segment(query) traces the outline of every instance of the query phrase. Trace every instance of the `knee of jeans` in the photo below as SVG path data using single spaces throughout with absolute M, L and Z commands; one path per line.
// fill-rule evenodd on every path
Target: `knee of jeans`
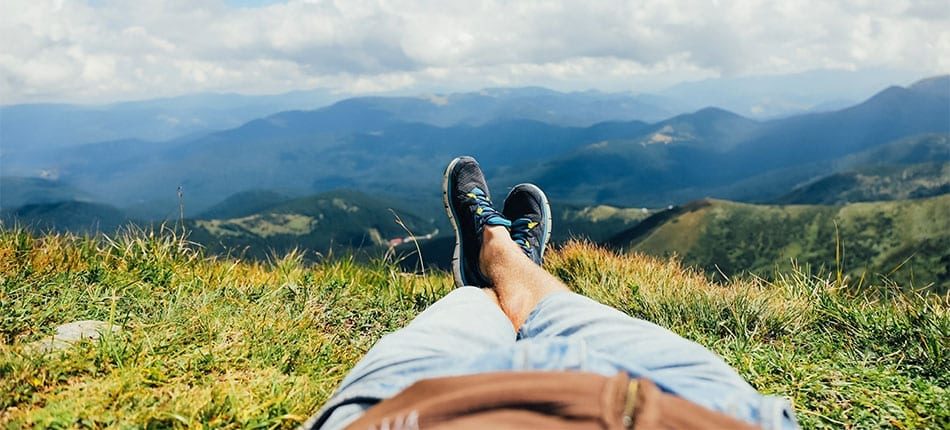
M 765 430 L 784 430 L 797 429 L 798 425 L 793 411 L 789 402 L 783 398 L 770 396 L 764 396 L 757 393 L 751 394 L 736 393 L 732 396 L 728 397 L 715 408 L 731 416 L 756 425 Z
M 703 390 L 696 386 L 691 390 L 673 390 L 673 394 L 712 410 L 719 412 L 747 423 L 758 425 L 761 420 L 760 402 L 758 400 L 761 396 L 756 393 L 740 393 L 728 390 L 727 387 L 717 386 L 706 386 Z
M 444 355 L 440 349 L 431 347 L 429 342 L 425 342 L 417 336 L 409 333 L 397 331 L 381 337 L 365 355 L 362 361 L 396 361 L 400 362 L 409 361 L 415 359 L 426 359 Z
M 759 410 L 759 425 L 766 430 L 791 430 L 799 428 L 791 403 L 785 398 L 769 396 L 763 396 Z

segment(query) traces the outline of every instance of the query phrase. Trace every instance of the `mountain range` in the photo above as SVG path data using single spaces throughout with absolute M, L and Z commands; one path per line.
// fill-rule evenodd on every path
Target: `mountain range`
M 569 200 L 591 199 L 624 204 L 666 205 L 710 195 L 737 200 L 766 201 L 779 197 L 794 186 L 827 172 L 823 167 L 849 156 L 907 136 L 932 132 L 946 134 L 950 129 L 950 92 L 950 77 L 941 77 L 932 82 L 923 81 L 907 88 L 889 87 L 862 103 L 839 111 L 811 114 L 764 122 L 752 121 L 720 109 L 707 109 L 651 125 L 635 138 L 607 140 L 590 144 L 536 166 L 528 174 L 553 194 Z
M 916 77 L 903 71 L 879 69 L 859 71 L 833 70 L 813 70 L 794 74 L 738 77 L 723 77 L 698 81 L 679 83 L 656 93 L 660 96 L 680 101 L 686 107 L 694 110 L 709 106 L 716 106 L 744 116 L 762 119 L 785 117 L 804 113 L 833 111 L 848 107 L 889 85 L 913 82 Z
M 892 220 L 885 229 L 863 216 L 861 225 L 900 235 L 887 250 L 864 242 L 880 260 L 864 268 L 878 274 L 908 249 L 925 249 L 935 259 L 913 271 L 942 285 L 943 280 L 933 264 L 940 264 L 941 226 L 947 215 L 935 210 L 933 241 L 910 240 L 894 226 L 923 212 L 896 208 L 919 200 L 941 209 L 950 186 L 950 76 L 938 76 L 905 87 L 891 86 L 848 108 L 759 121 L 714 107 L 678 114 L 660 98 L 592 92 L 562 93 L 540 88 L 494 89 L 444 96 L 351 98 L 314 110 L 280 112 L 222 131 L 207 130 L 161 142 L 130 136 L 98 143 L 66 144 L 29 154 L 8 149 L 5 136 L 0 181 L 0 213 L 5 225 L 19 224 L 41 229 L 108 233 L 129 222 L 145 227 L 164 220 L 184 225 L 193 239 L 216 253 L 238 252 L 256 259 L 302 247 L 318 254 L 356 248 L 378 253 L 392 247 L 410 267 L 419 259 L 408 244 L 418 242 L 429 265 L 443 266 L 454 242 L 442 211 L 439 185 L 443 166 L 455 155 L 468 154 L 478 157 L 497 196 L 518 182 L 533 182 L 544 188 L 555 205 L 555 242 L 575 237 L 613 245 L 618 249 L 680 255 L 702 269 L 730 276 L 750 270 L 758 272 L 792 258 L 827 266 L 828 225 L 847 218 L 854 202 L 895 201 L 892 207 L 873 209 Z M 692 245 L 737 240 L 756 229 L 732 225 L 738 222 L 792 234 L 762 221 L 772 216 L 800 227 L 819 226 L 809 244 L 769 239 L 761 260 L 723 256 L 702 254 L 713 247 Z M 679 224 L 722 235 L 680 246 L 689 234 L 669 226 Z M 682 211 L 727 217 L 731 226 L 693 222 Z M 665 246 L 650 245 L 641 232 L 676 231 Z M 807 214 L 815 222 L 801 225 L 785 208 Z M 851 229 L 859 239 L 870 229 Z
M 351 98 L 314 111 L 291 111 L 248 122 L 240 127 L 189 139 L 164 142 L 120 141 L 83 145 L 54 152 L 46 162 L 31 164 L 11 158 L 4 159 L 4 174 L 43 171 L 114 206 L 155 206 L 147 217 L 159 217 L 178 207 L 178 188 L 183 189 L 187 213 L 196 215 L 226 196 L 249 189 L 283 189 L 302 195 L 348 188 L 382 194 L 424 206 L 420 212 L 437 210 L 441 168 L 454 156 L 467 153 L 478 157 L 491 180 L 505 187 L 529 180 L 543 187 L 556 200 L 629 206 L 664 206 L 707 196 L 749 201 L 765 201 L 780 197 L 796 186 L 829 173 L 821 166 L 908 136 L 950 132 L 950 77 L 942 76 L 906 87 L 891 87 L 848 109 L 759 122 L 713 107 L 653 123 L 639 121 L 603 122 L 586 127 L 566 126 L 525 119 L 497 120 L 478 125 L 460 124 L 445 127 L 417 122 L 420 109 L 400 108 L 405 99 Z M 427 101 L 428 115 L 451 107 Z
M 906 72 L 879 69 L 862 71 L 820 70 L 784 75 L 719 78 L 680 83 L 666 89 L 654 88 L 651 93 L 580 91 L 564 93 L 536 87 L 518 88 L 491 88 L 469 93 L 450 92 L 408 97 L 397 93 L 368 98 L 384 109 L 410 109 L 412 120 L 436 125 L 477 124 L 500 119 L 530 119 L 558 124 L 583 126 L 610 120 L 633 120 L 656 121 L 709 106 L 717 106 L 749 117 L 766 118 L 842 108 L 866 97 L 888 83 L 909 82 L 913 77 Z M 248 121 L 283 111 L 315 109 L 345 98 L 345 94 L 323 89 L 313 89 L 270 95 L 245 95 L 229 93 L 203 93 L 144 100 L 88 104 L 40 103 L 0 105 L 0 141 L 3 145 L 0 155 L 13 153 L 39 155 L 45 150 L 96 142 L 130 139 L 165 141 L 236 127 Z M 446 109 L 433 109 L 429 101 Z
M 275 95 L 198 94 L 146 100 L 87 105 L 56 103 L 41 103 L 0 106 L 0 140 L 3 144 L 3 154 L 24 153 L 40 156 L 45 151 L 90 143 L 128 139 L 152 141 L 164 141 L 212 131 L 234 128 L 248 121 L 280 111 L 299 109 L 311 109 L 329 104 L 340 99 L 326 90 L 308 90 Z

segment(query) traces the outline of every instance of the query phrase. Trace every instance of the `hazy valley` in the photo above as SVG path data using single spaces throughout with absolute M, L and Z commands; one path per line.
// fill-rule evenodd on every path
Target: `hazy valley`
M 259 259 L 301 248 L 314 257 L 354 251 L 367 257 L 393 255 L 408 269 L 419 268 L 416 243 L 429 267 L 446 267 L 453 240 L 441 207 L 439 184 L 444 165 L 457 154 L 472 154 L 480 160 L 498 197 L 517 182 L 533 182 L 544 188 L 554 203 L 556 244 L 574 238 L 590 240 L 619 250 L 674 255 L 714 276 L 729 277 L 750 273 L 769 277 L 796 262 L 824 271 L 841 269 L 852 277 L 886 278 L 902 284 L 947 290 L 948 209 L 946 195 L 950 187 L 950 76 L 926 79 L 906 87 L 891 86 L 848 108 L 769 119 L 752 119 L 715 107 L 677 114 L 685 105 L 666 98 L 602 93 L 560 93 L 539 88 L 507 89 L 424 97 L 367 97 L 346 99 L 318 109 L 278 112 L 223 131 L 188 132 L 168 140 L 146 140 L 114 127 L 116 141 L 45 145 L 8 131 L 3 137 L 0 207 L 4 225 L 28 225 L 38 231 L 111 232 L 130 223 L 145 227 L 162 223 L 189 231 L 189 238 L 215 253 Z M 244 105 L 257 108 L 311 100 L 326 96 L 310 92 L 287 99 L 247 99 Z M 46 115 L 62 115 L 58 107 Z

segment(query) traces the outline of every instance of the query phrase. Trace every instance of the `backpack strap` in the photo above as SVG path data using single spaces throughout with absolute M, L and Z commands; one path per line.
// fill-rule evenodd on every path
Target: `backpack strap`
M 377 404 L 348 426 L 348 430 L 389 429 L 508 429 L 543 428 L 556 430 L 631 429 L 643 430 L 674 429 L 725 429 L 752 430 L 756 427 L 662 391 L 649 379 L 632 380 L 623 372 L 611 377 L 585 372 L 535 372 L 500 372 L 430 379 L 417 382 L 393 397 Z

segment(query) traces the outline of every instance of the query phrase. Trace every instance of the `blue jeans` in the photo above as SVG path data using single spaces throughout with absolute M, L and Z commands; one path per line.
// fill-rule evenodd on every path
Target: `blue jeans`
M 335 393 L 310 424 L 321 424 L 323 429 L 341 429 L 380 400 L 393 396 L 417 381 L 428 378 L 510 370 L 586 371 L 611 376 L 622 370 L 633 377 L 646 377 L 668 392 L 767 429 L 798 428 L 787 400 L 760 395 L 719 357 L 705 348 L 652 323 L 633 318 L 615 309 L 570 292 L 552 293 L 539 303 L 518 332 L 498 306 L 476 287 L 462 287 L 454 290 L 420 314 L 406 327 L 383 337 L 350 372 Z

